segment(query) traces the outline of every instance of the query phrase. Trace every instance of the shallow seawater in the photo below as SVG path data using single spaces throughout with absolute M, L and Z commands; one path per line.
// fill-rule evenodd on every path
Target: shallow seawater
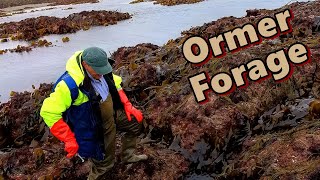
M 126 20 L 118 23 L 118 24 L 105 27 L 96 27 L 92 28 L 88 31 L 80 31 L 74 34 L 60 35 L 51 35 L 43 38 L 53 42 L 54 46 L 49 48 L 45 47 L 35 49 L 28 53 L 8 53 L 4 55 L 0 55 L 0 102 L 7 102 L 10 91 L 17 91 L 32 90 L 31 85 L 38 87 L 41 82 L 49 83 L 55 81 L 65 69 L 65 63 L 70 56 L 76 51 L 91 46 L 98 46 L 103 48 L 108 52 L 112 53 L 120 47 L 125 46 L 133 46 L 139 43 L 147 42 L 159 45 L 163 45 L 170 39 L 174 39 L 180 36 L 180 32 L 188 29 L 194 26 L 199 26 L 225 16 L 233 16 L 240 17 L 245 15 L 247 9 L 260 8 L 264 8 L 271 9 L 280 7 L 288 3 L 290 0 L 272 0 L 268 1 L 252 0 L 244 0 L 240 1 L 230 0 L 208 0 L 199 3 L 188 5 L 168 6 L 155 5 L 151 2 L 147 2 L 135 4 L 129 4 L 130 0 L 102 0 L 100 3 L 75 5 L 58 6 L 50 10 L 32 12 L 28 9 L 26 14 L 18 14 L 13 16 L 0 18 L 0 23 L 14 21 L 19 21 L 26 18 L 42 16 L 52 16 L 65 17 L 70 14 L 87 10 L 110 10 L 122 12 L 128 12 L 133 15 L 132 19 Z M 25 45 L 25 42 L 11 42 L 9 43 L 0 43 L 0 49 L 12 48 L 20 44 Z M 70 37 L 70 42 L 66 43 L 62 43 L 61 39 L 66 36 Z M 37 10 L 48 9 L 47 6 L 42 8 L 37 8 Z M 73 6 L 73 9 L 66 9 Z

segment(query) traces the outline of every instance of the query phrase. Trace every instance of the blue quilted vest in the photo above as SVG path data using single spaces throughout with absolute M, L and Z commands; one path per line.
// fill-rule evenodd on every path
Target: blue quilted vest
M 54 86 L 53 91 L 58 83 L 62 80 L 66 83 L 71 93 L 72 103 L 77 99 L 79 93 L 78 90 L 79 90 L 89 97 L 89 101 L 82 104 L 78 106 L 72 105 L 68 108 L 66 112 L 63 113 L 63 118 L 69 126 L 74 133 L 78 144 L 79 148 L 78 152 L 80 156 L 87 158 L 93 158 L 99 160 L 104 159 L 104 149 L 101 119 L 97 112 L 97 107 L 94 108 L 95 105 L 92 100 L 93 94 L 84 90 L 83 88 L 79 88 L 71 76 L 66 72 L 57 80 Z

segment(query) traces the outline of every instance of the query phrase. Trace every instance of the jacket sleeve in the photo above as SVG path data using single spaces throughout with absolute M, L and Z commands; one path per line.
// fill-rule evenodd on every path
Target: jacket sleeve
M 121 85 L 122 81 L 122 78 L 121 77 L 114 74 L 113 73 L 113 77 L 115 84 L 115 85 L 118 91 L 122 89 Z
M 50 128 L 57 122 L 62 118 L 62 113 L 66 111 L 71 105 L 72 100 L 70 91 L 68 87 L 64 81 L 60 81 L 55 88 L 54 92 L 51 93 L 49 97 L 45 99 L 41 108 L 40 113 L 41 117 L 45 120 L 44 121 L 49 127 Z

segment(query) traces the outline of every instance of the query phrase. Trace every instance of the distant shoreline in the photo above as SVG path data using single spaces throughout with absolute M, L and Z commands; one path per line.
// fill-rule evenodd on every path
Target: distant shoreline
M 48 6 L 65 5 L 76 4 L 93 3 L 97 3 L 100 1 L 98 0 L 72 0 L 67 2 L 64 0 L 41 0 L 41 2 L 32 0 L 26 1 L 17 0 L 13 0 L 13 2 L 11 1 L 5 2 L 5 1 L 0 3 L 0 17 L 3 16 L 10 15 L 11 13 L 18 12 L 22 12 L 27 9 L 31 9 L 44 7 Z
M 20 11 L 28 9 L 32 9 L 37 8 L 45 7 L 51 4 L 52 3 L 41 3 L 39 4 L 30 4 L 18 6 L 9 7 L 1 9 L 0 10 L 1 11 L 4 13 L 11 13 L 16 11 Z

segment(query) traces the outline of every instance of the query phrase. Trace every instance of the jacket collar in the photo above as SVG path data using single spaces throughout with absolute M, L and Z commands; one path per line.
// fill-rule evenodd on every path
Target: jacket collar
M 81 63 L 82 55 L 83 51 L 77 51 L 69 58 L 66 64 L 66 71 L 68 71 L 69 75 L 73 78 L 78 86 L 82 85 L 83 82 L 85 78 L 85 71 Z

